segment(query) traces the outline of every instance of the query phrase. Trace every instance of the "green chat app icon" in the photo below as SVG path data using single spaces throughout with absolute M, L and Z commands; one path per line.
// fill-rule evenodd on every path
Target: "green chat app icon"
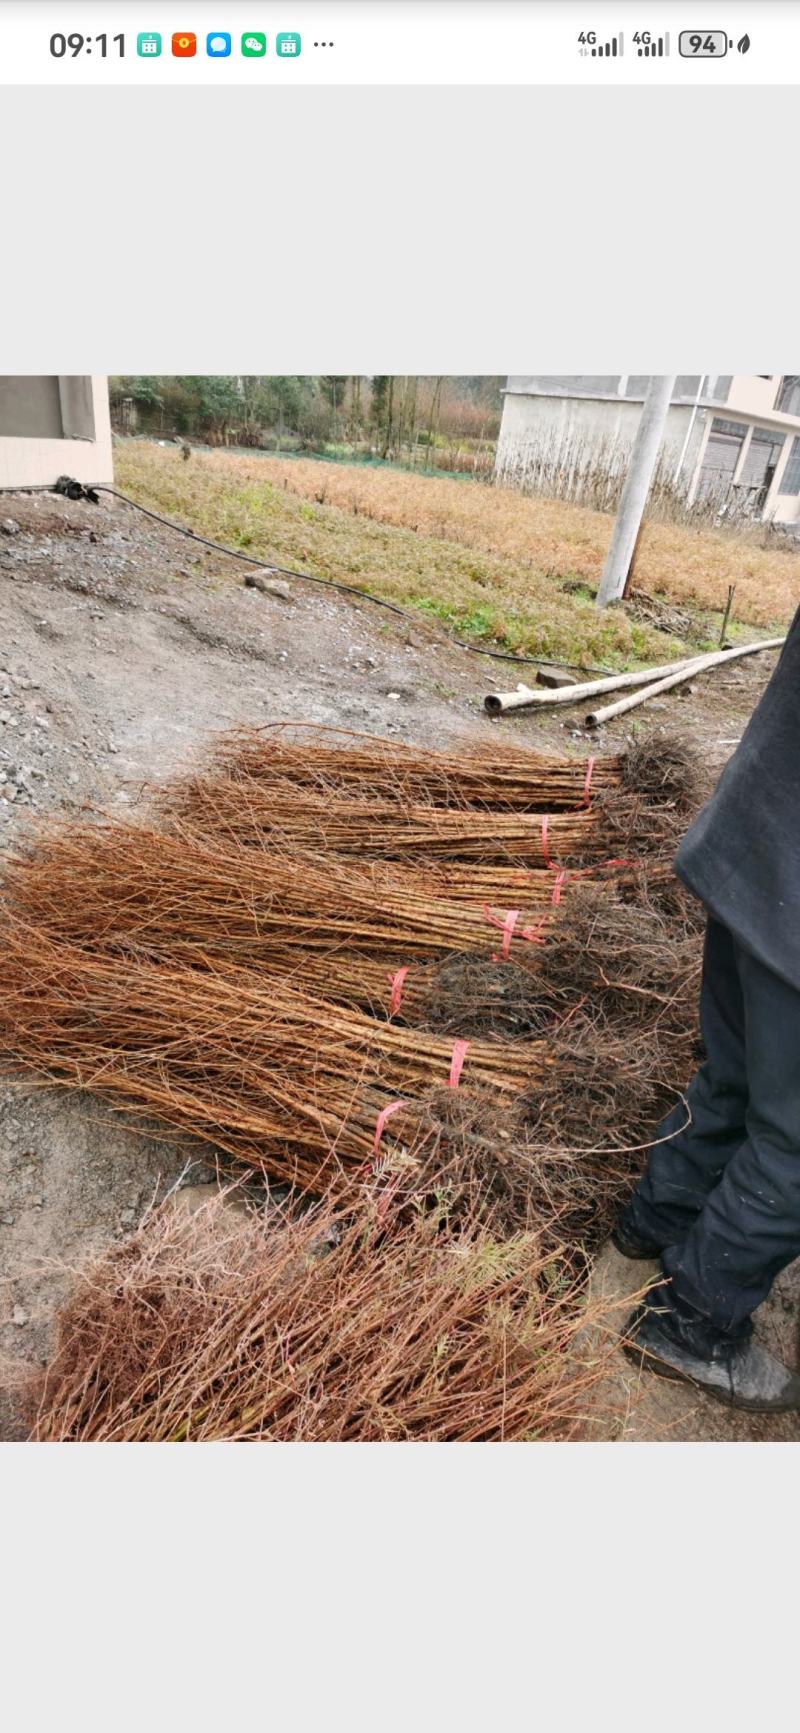
M 263 57 L 267 51 L 267 40 L 265 32 L 250 32 L 241 35 L 241 51 L 244 57 Z
M 160 33 L 154 32 L 142 32 L 137 35 L 137 51 L 139 56 L 153 58 L 160 56 L 162 49 L 162 39 Z
M 285 32 L 277 34 L 276 43 L 276 51 L 279 57 L 298 57 L 301 51 L 301 38 L 299 34 L 294 32 Z

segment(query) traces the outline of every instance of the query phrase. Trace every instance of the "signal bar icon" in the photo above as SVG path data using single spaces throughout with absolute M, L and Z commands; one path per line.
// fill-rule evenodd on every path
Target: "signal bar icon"
M 591 57 L 615 57 L 622 56 L 624 52 L 624 37 L 622 32 L 605 43 L 592 46 L 590 50 Z
M 670 51 L 670 39 L 669 32 L 665 32 L 663 36 L 645 41 L 637 48 L 638 57 L 661 57 L 668 56 Z

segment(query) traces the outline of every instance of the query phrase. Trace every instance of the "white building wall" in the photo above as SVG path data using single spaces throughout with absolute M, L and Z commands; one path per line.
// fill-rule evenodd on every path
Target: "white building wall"
M 61 474 L 67 474 L 84 483 L 97 482 L 111 484 L 113 480 L 113 458 L 107 376 L 91 376 L 91 396 L 94 424 L 93 438 L 37 437 L 20 437 L 0 435 L 0 487 L 20 487 L 52 484 Z
M 494 471 L 499 479 L 522 488 L 552 488 L 570 498 L 577 475 L 598 468 L 613 473 L 625 468 L 641 412 L 642 403 L 623 396 L 627 384 L 616 377 L 512 376 L 505 396 Z M 681 480 L 691 502 L 701 488 L 704 457 L 714 417 L 740 422 L 745 440 L 735 472 L 742 475 L 754 427 L 768 427 L 786 438 L 762 515 L 779 523 L 800 523 L 800 496 L 782 493 L 780 486 L 796 434 L 800 433 L 800 418 L 775 410 L 782 376 L 731 376 L 722 382 L 724 401 L 716 401 L 719 380 L 704 378 L 704 400 L 692 422 L 692 403 L 687 400 L 670 407 L 659 468 L 669 476 L 676 468 L 691 422 L 691 433 L 681 468 Z M 572 396 L 578 383 L 582 394 Z
M 782 376 L 733 376 L 727 397 L 726 408 L 722 413 L 730 411 L 738 411 L 752 417 L 771 416 L 774 410 Z
M 496 458 L 496 474 L 502 479 L 525 487 L 525 475 L 550 454 L 554 459 L 560 450 L 566 457 L 573 451 L 577 468 L 590 469 L 597 463 L 607 464 L 613 469 L 625 466 L 641 416 L 642 403 L 618 398 L 609 400 L 555 396 L 530 396 L 508 392 L 505 397 Z M 691 416 L 691 405 L 673 405 L 668 412 L 662 451 L 664 464 L 675 467 L 682 450 Z M 704 433 L 704 424 L 698 415 L 695 420 L 682 474 L 691 477 Z

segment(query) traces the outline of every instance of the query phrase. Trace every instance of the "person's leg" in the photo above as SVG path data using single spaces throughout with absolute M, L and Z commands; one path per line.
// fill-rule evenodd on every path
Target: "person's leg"
M 659 1249 L 683 1240 L 721 1177 L 724 1169 L 744 1141 L 748 1094 L 745 1065 L 744 1008 L 733 938 L 727 928 L 709 916 L 706 933 L 700 1001 L 700 1022 L 707 1056 L 686 1092 L 692 1121 L 688 1124 L 686 1107 L 681 1101 L 659 1126 L 643 1179 L 620 1217 L 621 1235 Z
M 766 1296 L 777 1273 L 800 1252 L 800 994 L 734 942 L 744 1004 L 745 1041 L 748 1087 L 745 1139 L 726 1164 L 720 1178 L 688 1234 L 664 1252 L 663 1264 L 675 1305 L 695 1310 L 714 1330 L 731 1337 L 741 1336 L 748 1329 L 751 1312 Z

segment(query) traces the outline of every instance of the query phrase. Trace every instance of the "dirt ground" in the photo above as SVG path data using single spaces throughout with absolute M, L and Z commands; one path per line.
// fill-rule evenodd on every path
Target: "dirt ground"
M 126 813 L 146 802 L 148 789 L 186 764 L 210 735 L 237 722 L 303 721 L 341 726 L 432 746 L 469 741 L 501 728 L 510 739 L 571 752 L 612 750 L 627 737 L 624 726 L 586 739 L 573 712 L 544 718 L 525 713 L 492 725 L 483 712 L 483 696 L 498 684 L 515 685 L 515 670 L 433 641 L 431 631 L 362 602 L 292 579 L 280 595 L 244 587 L 246 567 L 162 529 L 120 504 L 71 503 L 49 495 L 5 495 L 0 502 L 0 850 L 15 842 L 39 816 L 102 807 Z M 53 1318 L 76 1267 L 131 1228 L 151 1199 L 199 1177 L 203 1158 L 133 1129 L 89 1098 L 25 1086 L 0 1088 L 0 1356 L 6 1368 L 0 1400 L 0 1439 L 25 1436 L 15 1385 L 20 1369 L 45 1359 Z M 799 1437 L 800 1426 L 729 1418 L 724 1410 L 673 1385 L 631 1380 L 620 1358 L 618 1419 L 604 1436 L 644 1439 Z M 698 683 L 692 696 L 648 705 L 648 724 L 678 728 L 697 737 L 710 771 L 721 767 L 737 739 L 775 660 L 767 654 Z M 794 1270 L 785 1274 L 759 1324 L 793 1364 L 797 1353 L 798 1281 Z M 606 1252 L 596 1277 L 617 1293 L 638 1285 L 644 1271 Z

